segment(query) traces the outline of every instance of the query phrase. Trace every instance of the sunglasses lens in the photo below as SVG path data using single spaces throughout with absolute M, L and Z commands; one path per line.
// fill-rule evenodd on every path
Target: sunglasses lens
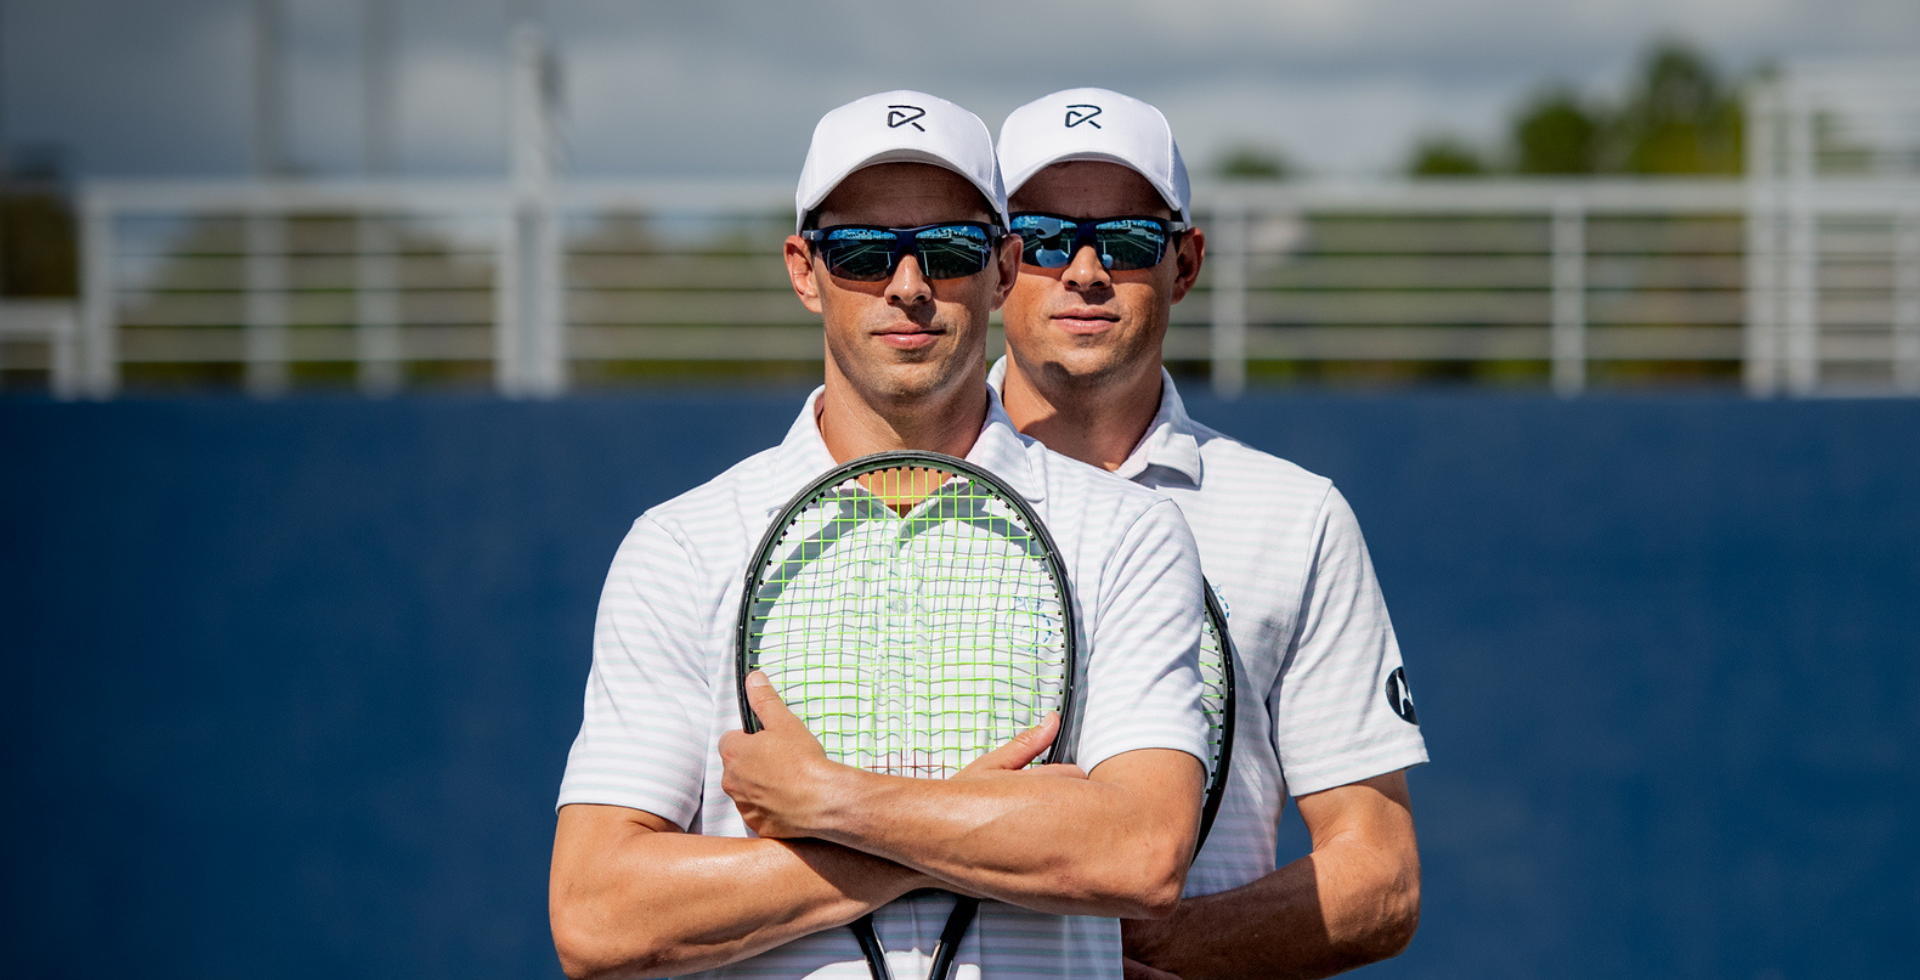
M 831 275 L 856 281 L 871 282 L 886 280 L 893 273 L 895 236 L 891 231 L 875 228 L 848 227 L 829 229 L 820 244 L 820 253 Z
M 1164 226 L 1156 222 L 1138 219 L 1119 219 L 1102 222 L 1096 226 L 1096 238 L 1103 265 L 1110 270 L 1125 271 L 1149 268 L 1159 263 L 1165 254 L 1169 236 Z
M 1038 215 L 1018 215 L 1012 219 L 1012 231 L 1022 236 L 1022 259 L 1025 263 L 1045 268 L 1064 268 L 1071 260 L 1077 228 L 1074 224 L 1053 217 Z
M 1166 224 L 1148 218 L 1120 218 L 1101 221 L 1094 225 L 1089 233 L 1074 221 L 1041 214 L 1014 215 L 1011 229 L 1023 237 L 1022 259 L 1025 263 L 1043 268 L 1058 269 L 1068 266 L 1079 249 L 1086 245 L 1094 246 L 1102 267 L 1112 271 L 1129 271 L 1149 268 L 1162 261 L 1171 236 Z
M 990 238 L 984 229 L 971 225 L 945 225 L 922 230 L 915 236 L 916 252 L 924 274 L 930 279 L 939 280 L 967 277 L 981 272 L 990 261 L 992 250 Z

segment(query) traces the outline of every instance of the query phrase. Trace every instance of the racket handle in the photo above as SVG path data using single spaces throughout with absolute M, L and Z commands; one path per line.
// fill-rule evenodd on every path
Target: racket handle
M 978 909 L 980 900 L 972 897 L 959 897 L 956 902 L 933 953 L 931 968 L 929 975 L 930 980 L 950 980 L 954 962 L 963 937 L 970 926 Z
M 863 916 L 849 924 L 866 959 L 872 980 L 893 980 L 883 949 L 874 930 L 872 914 Z

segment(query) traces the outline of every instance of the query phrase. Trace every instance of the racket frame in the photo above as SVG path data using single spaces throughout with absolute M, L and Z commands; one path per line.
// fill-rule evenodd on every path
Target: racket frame
M 1200 824 L 1194 850 L 1196 857 L 1208 836 L 1222 802 L 1231 771 L 1231 761 L 1236 727 L 1238 654 L 1229 632 L 1226 612 L 1219 602 L 1211 584 L 1203 580 L 1203 592 L 1208 626 L 1216 636 L 1220 647 L 1223 694 L 1221 713 L 1221 745 L 1219 759 L 1208 774 Z

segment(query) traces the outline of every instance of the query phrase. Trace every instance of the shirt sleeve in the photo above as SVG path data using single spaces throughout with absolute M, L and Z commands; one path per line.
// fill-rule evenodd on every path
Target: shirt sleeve
M 645 515 L 637 520 L 617 551 L 603 589 L 594 630 L 593 659 L 585 695 L 583 724 L 569 755 L 557 805 L 584 803 L 618 805 L 651 812 L 685 829 L 699 809 L 713 708 L 713 674 L 701 641 L 708 630 L 690 589 L 700 579 L 685 549 L 656 521 Z
M 1204 603 L 1197 551 L 1190 531 L 1173 502 L 1161 500 L 1148 507 L 1129 529 L 1104 566 L 1097 619 L 1092 625 L 1086 660 L 1084 705 L 1074 759 L 1087 772 L 1120 753 L 1147 748 L 1171 748 L 1205 759 L 1206 722 L 1201 707 L 1201 684 L 1197 661 Z
M 1285 663 L 1268 698 L 1276 748 L 1291 795 L 1300 796 L 1426 762 L 1427 754 L 1407 687 L 1401 654 L 1358 522 L 1345 498 L 1329 487 L 1315 527 L 1297 629 Z

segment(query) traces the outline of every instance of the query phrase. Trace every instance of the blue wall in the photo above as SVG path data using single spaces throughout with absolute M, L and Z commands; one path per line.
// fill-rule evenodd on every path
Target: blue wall
M 14 976 L 557 977 L 543 918 L 552 797 L 578 715 L 595 598 L 607 560 L 632 516 L 780 437 L 799 401 L 793 394 L 510 403 L 456 400 L 124 403 L 92 407 L 0 402 L 0 823 L 0 932 Z M 1337 479 L 1362 517 L 1407 655 L 1434 763 L 1412 775 L 1426 874 L 1424 926 L 1407 956 L 1371 971 L 1375 977 L 1894 976 L 1908 973 L 1905 934 L 1920 925 L 1920 720 L 1920 402 L 1760 403 L 1712 399 L 1593 400 L 1268 398 L 1192 405 L 1197 416 Z

